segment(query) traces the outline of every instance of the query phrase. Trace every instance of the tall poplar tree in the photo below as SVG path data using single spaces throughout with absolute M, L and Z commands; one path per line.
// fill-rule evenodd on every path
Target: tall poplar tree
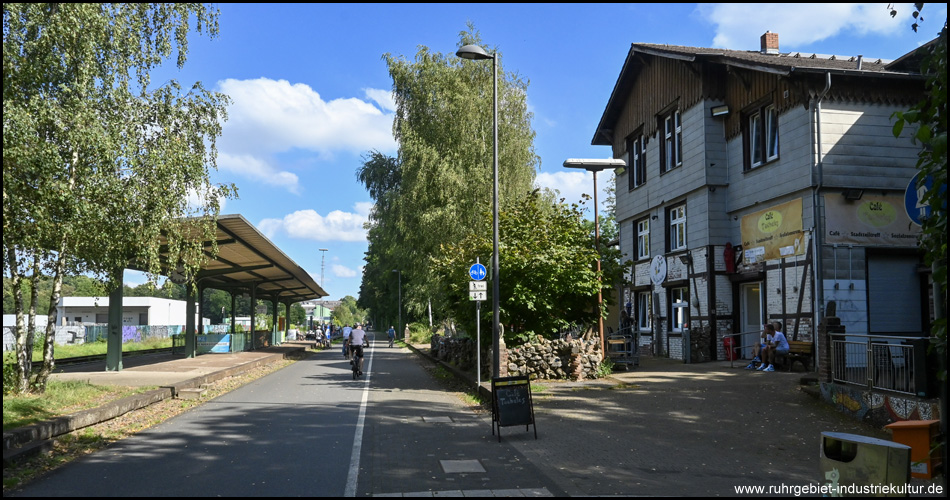
M 212 185 L 209 174 L 216 161 L 215 140 L 226 117 L 227 96 L 206 90 L 199 82 L 186 91 L 173 79 L 153 89 L 149 75 L 176 51 L 179 69 L 186 60 L 190 30 L 217 36 L 217 11 L 203 4 L 161 4 L 3 3 L 3 227 L 4 271 L 10 273 L 17 319 L 16 342 L 20 390 L 43 390 L 52 367 L 56 312 L 64 274 L 92 273 L 112 288 L 122 285 L 123 269 L 134 266 L 155 276 L 164 269 L 181 263 L 186 273 L 193 273 L 205 257 L 203 242 L 213 240 L 220 199 L 235 195 L 235 187 Z M 24 326 L 23 279 L 36 280 L 42 273 L 53 277 L 42 368 L 30 387 L 30 348 L 32 331 Z M 188 205 L 189 194 L 203 200 L 198 208 Z
M 396 284 L 391 269 L 402 270 L 403 306 L 409 314 L 421 316 L 431 299 L 433 311 L 442 309 L 444 297 L 438 293 L 442 288 L 431 268 L 431 259 L 439 257 L 443 243 L 459 242 L 482 224 L 478 221 L 492 207 L 493 129 L 493 74 L 491 61 L 470 61 L 459 58 L 452 52 L 445 54 L 420 46 L 414 61 L 388 54 L 384 55 L 393 83 L 393 93 L 397 107 L 393 129 L 398 145 L 398 198 L 386 205 L 387 210 L 377 209 L 371 221 L 370 246 L 372 252 L 384 245 L 386 258 L 368 262 L 361 294 L 383 289 L 392 290 Z M 528 83 L 517 75 L 504 70 L 504 58 L 497 47 L 485 47 L 478 33 L 469 24 L 469 30 L 461 33 L 457 48 L 471 43 L 481 45 L 498 58 L 499 200 L 502 208 L 516 203 L 531 191 L 539 159 L 533 148 L 534 133 L 526 101 Z M 366 174 L 360 180 L 383 178 Z M 373 195 L 373 184 L 367 182 L 367 187 Z M 363 168 L 375 168 L 367 162 Z

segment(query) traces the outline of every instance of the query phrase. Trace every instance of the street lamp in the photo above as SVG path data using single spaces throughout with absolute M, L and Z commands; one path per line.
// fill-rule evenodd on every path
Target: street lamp
M 397 324 L 398 328 L 402 328 L 401 319 L 401 270 L 395 269 L 391 271 L 394 273 L 398 273 L 398 322 Z M 405 342 L 409 340 L 404 338 Z
M 600 233 L 599 228 L 598 203 L 597 192 L 597 172 L 610 168 L 626 167 L 626 162 L 621 159 L 569 159 L 564 161 L 563 166 L 567 168 L 574 168 L 583 169 L 593 173 L 594 197 L 595 229 L 595 245 L 598 253 L 597 266 L 598 279 L 601 279 L 601 262 L 599 242 Z M 602 355 L 606 356 L 602 310 L 602 287 L 598 286 L 598 329 Z
M 499 328 L 500 324 L 499 303 L 500 296 L 499 287 L 499 244 L 498 169 L 498 126 L 497 122 L 498 110 L 497 87 L 497 54 L 488 54 L 481 46 L 469 44 L 462 47 L 455 54 L 463 59 L 474 60 L 492 59 L 493 107 L 493 233 L 492 284 L 493 322 L 492 326 L 493 340 L 493 377 L 500 377 L 500 335 Z

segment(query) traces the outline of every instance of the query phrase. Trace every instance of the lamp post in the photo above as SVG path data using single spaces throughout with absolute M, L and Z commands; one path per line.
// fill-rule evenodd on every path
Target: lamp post
M 393 273 L 398 273 L 398 320 L 397 327 L 402 329 L 401 318 L 401 270 L 392 270 Z M 408 339 L 404 338 L 404 341 L 408 341 Z
M 598 253 L 597 266 L 598 279 L 603 279 L 600 277 L 601 271 L 601 260 L 599 242 L 600 233 L 599 228 L 598 202 L 597 189 L 597 172 L 610 168 L 626 167 L 626 161 L 619 159 L 569 159 L 564 161 L 563 166 L 567 168 L 574 168 L 583 169 L 593 173 L 594 197 L 595 231 L 595 245 Z M 599 286 L 597 295 L 598 328 L 602 356 L 606 356 L 602 310 L 602 286 Z
M 492 59 L 493 109 L 493 251 L 491 269 L 492 267 L 492 294 L 493 316 L 492 332 L 493 336 L 493 377 L 500 377 L 500 319 L 499 306 L 500 302 L 499 281 L 499 209 L 498 202 L 499 198 L 498 191 L 498 122 L 497 75 L 497 54 L 489 54 L 481 47 L 477 45 L 466 45 L 457 50 L 456 55 L 464 59 L 473 60 Z

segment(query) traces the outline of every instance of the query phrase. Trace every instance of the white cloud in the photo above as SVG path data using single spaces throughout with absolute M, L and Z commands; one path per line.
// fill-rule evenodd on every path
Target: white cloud
M 295 194 L 299 194 L 299 180 L 297 175 L 290 172 L 280 171 L 274 167 L 268 162 L 250 154 L 232 155 L 221 151 L 219 155 L 217 165 L 219 169 L 229 171 L 254 181 L 277 187 L 282 187 Z
M 341 265 L 333 265 L 331 269 L 335 275 L 335 276 L 343 278 L 350 278 L 355 277 L 359 274 L 355 271 L 345 266 Z
M 871 34 L 878 35 L 891 35 L 908 28 L 911 13 L 914 9 L 911 4 L 897 5 L 898 15 L 892 19 L 885 4 L 852 4 L 836 3 L 814 4 L 700 4 L 696 11 L 717 27 L 713 46 L 738 50 L 758 50 L 760 46 L 759 38 L 767 31 L 780 34 L 780 50 L 784 52 L 793 51 L 798 47 L 827 39 L 845 31 L 860 36 Z
M 368 219 L 370 203 L 357 203 L 354 208 L 356 212 L 344 212 L 336 209 L 324 216 L 311 209 L 297 211 L 287 215 L 282 219 L 263 219 L 257 226 L 262 233 L 271 238 L 278 233 L 284 233 L 292 238 L 319 241 L 335 241 L 366 242 L 366 231 L 362 226 Z
M 559 191 L 560 195 L 557 199 L 564 198 L 566 203 L 576 203 L 581 201 L 581 197 L 583 193 L 593 196 L 593 175 L 587 172 L 577 171 L 566 171 L 564 172 L 549 173 L 543 172 L 538 174 L 535 181 L 537 186 Z
M 395 111 L 396 109 L 395 99 L 391 91 L 370 88 L 365 90 L 366 97 L 375 102 L 385 111 Z
M 556 190 L 560 193 L 556 199 L 558 202 L 562 197 L 567 204 L 577 203 L 581 205 L 583 193 L 588 195 L 592 198 L 586 201 L 583 205 L 587 214 L 585 217 L 593 218 L 593 186 L 593 173 L 577 170 L 552 173 L 539 173 L 536 177 L 535 187 L 547 188 Z M 605 204 L 607 200 L 606 188 L 613 186 L 616 182 L 614 173 L 608 170 L 599 173 L 597 179 L 598 198 L 600 215 L 603 216 L 606 212 Z
M 274 155 L 295 151 L 309 151 L 320 157 L 330 157 L 336 152 L 360 153 L 373 149 L 385 152 L 395 151 L 396 145 L 392 132 L 394 102 L 390 90 L 364 89 L 366 100 L 355 98 L 343 98 L 326 101 L 307 84 L 262 78 L 252 80 L 227 79 L 219 82 L 219 90 L 228 95 L 232 100 L 218 145 L 221 152 L 218 167 L 251 179 L 298 192 L 298 179 L 296 174 L 284 171 L 274 165 Z

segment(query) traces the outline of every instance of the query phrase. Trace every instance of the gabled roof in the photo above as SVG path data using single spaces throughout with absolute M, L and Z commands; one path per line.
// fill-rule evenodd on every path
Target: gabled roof
M 828 73 L 855 76 L 863 76 L 903 78 L 922 78 L 918 73 L 911 71 L 901 71 L 903 66 L 891 65 L 892 61 L 883 59 L 858 56 L 841 56 L 796 52 L 768 54 L 757 51 L 747 51 L 657 44 L 633 43 L 592 140 L 592 145 L 611 145 L 610 139 L 602 132 L 608 131 L 607 125 L 615 121 L 644 63 L 643 56 L 681 60 L 687 62 L 703 62 L 786 76 L 798 73 Z
M 631 47 L 631 54 L 636 51 L 661 57 L 680 58 L 691 60 L 701 58 L 714 63 L 725 64 L 761 71 L 766 71 L 781 74 L 788 74 L 795 71 L 818 71 L 823 72 L 831 70 L 838 72 L 862 71 L 867 72 L 884 72 L 889 61 L 875 58 L 864 58 L 860 56 L 842 56 L 795 52 L 772 54 L 764 54 L 759 51 L 746 51 L 653 44 L 635 44 Z M 860 59 L 860 69 L 857 67 Z

